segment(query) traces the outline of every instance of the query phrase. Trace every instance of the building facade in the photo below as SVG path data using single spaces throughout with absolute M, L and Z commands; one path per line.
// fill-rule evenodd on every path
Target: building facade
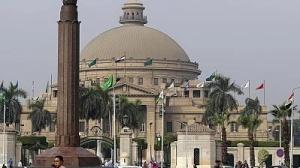
M 145 26 L 147 22 L 147 17 L 143 15 L 145 7 L 138 0 L 130 0 L 122 6 L 123 13 L 119 20 L 121 26 L 114 28 L 102 33 L 85 46 L 81 53 L 80 70 L 80 85 L 87 87 L 95 84 L 100 85 L 111 75 L 121 79 L 110 93 L 114 92 L 118 95 L 126 96 L 130 101 L 141 100 L 142 104 L 145 108 L 144 115 L 144 119 L 139 129 L 135 132 L 134 136 L 145 139 L 148 144 L 148 148 L 145 154 L 145 158 L 149 159 L 154 157 L 154 149 L 156 138 L 162 135 L 162 115 L 161 104 L 155 100 L 163 89 L 166 97 L 164 111 L 164 134 L 175 134 L 178 130 L 182 129 L 184 124 L 192 120 L 198 123 L 202 123 L 202 117 L 205 111 L 204 105 L 208 99 L 210 90 L 206 87 L 199 87 L 201 71 L 198 63 L 191 61 L 182 47 L 166 34 L 152 28 Z M 34 134 L 48 137 L 48 141 L 54 141 L 55 137 L 55 120 L 57 100 L 57 87 L 52 85 L 49 92 L 42 95 L 46 100 L 45 108 L 51 112 L 53 117 L 53 123 L 47 128 L 39 133 L 32 133 L 31 122 L 28 118 L 30 111 L 25 105 L 21 117 L 21 134 L 26 136 Z M 247 131 L 237 124 L 238 112 L 232 112 L 227 129 L 229 140 L 243 140 L 247 139 Z M 267 140 L 268 135 L 267 116 L 267 110 L 265 106 L 262 115 L 260 116 L 263 121 L 257 132 L 256 137 L 259 140 Z M 99 121 L 89 121 L 89 130 L 86 130 L 86 124 L 83 119 L 80 123 L 80 134 L 83 138 L 91 133 L 94 126 L 100 125 Z M 111 121 L 104 121 L 103 132 L 110 135 L 111 125 Z M 216 138 L 221 137 L 217 129 Z M 91 65 L 94 60 L 97 64 Z M 122 56 L 125 60 L 119 60 Z M 169 87 L 173 83 L 175 87 Z

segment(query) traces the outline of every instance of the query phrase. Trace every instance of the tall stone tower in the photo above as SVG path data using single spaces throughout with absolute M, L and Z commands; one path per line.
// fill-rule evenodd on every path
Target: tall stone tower
M 79 116 L 78 111 L 79 97 L 78 93 L 79 81 L 79 39 L 80 35 L 77 6 L 77 0 L 63 0 L 63 5 L 61 9 L 58 32 L 58 95 L 57 118 L 57 123 L 56 146 L 44 152 L 37 157 L 35 161 L 35 166 L 47 167 L 51 166 L 53 160 L 56 155 L 60 155 L 64 157 L 65 162 L 65 166 L 74 168 L 79 167 L 85 167 L 100 166 L 100 159 L 85 149 L 80 147 L 79 126 Z

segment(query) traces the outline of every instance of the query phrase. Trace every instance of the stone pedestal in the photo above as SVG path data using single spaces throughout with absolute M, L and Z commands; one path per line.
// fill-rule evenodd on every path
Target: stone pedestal
M 131 165 L 132 161 L 131 158 L 131 154 L 132 136 L 132 132 L 128 127 L 124 127 L 121 131 L 120 136 L 120 165 L 122 166 L 126 166 Z
M 77 168 L 82 167 L 95 166 L 99 166 L 99 161 L 98 157 L 96 157 L 90 152 L 83 148 L 79 147 L 54 147 L 42 153 L 37 157 L 35 161 L 35 165 L 41 165 L 49 167 L 52 165 L 54 158 L 56 155 L 60 155 L 64 157 L 64 165 L 68 165 L 68 167 Z
M 1 132 L 0 133 L 0 160 L 1 166 L 3 163 L 7 164 L 7 161 L 11 158 L 13 161 L 14 166 L 16 162 L 16 132 L 14 130 L 8 129 L 7 129 L 5 133 Z M 3 160 L 4 158 L 4 162 Z
M 132 146 L 131 144 L 132 150 L 132 155 L 131 156 L 133 165 L 134 163 L 138 163 L 138 144 L 136 142 L 132 142 Z

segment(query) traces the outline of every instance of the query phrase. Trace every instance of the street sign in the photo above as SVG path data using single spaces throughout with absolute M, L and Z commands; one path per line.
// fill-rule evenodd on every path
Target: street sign
M 283 157 L 284 156 L 284 152 L 283 149 L 278 149 L 276 152 L 277 156 L 279 157 Z

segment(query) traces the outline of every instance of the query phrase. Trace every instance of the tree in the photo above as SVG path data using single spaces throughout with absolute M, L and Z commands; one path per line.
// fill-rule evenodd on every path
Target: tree
M 257 97 L 255 100 L 248 98 L 245 101 L 246 105 L 244 109 L 242 110 L 238 119 L 239 123 L 240 124 L 245 128 L 248 130 L 248 136 L 250 143 L 250 163 L 251 167 L 254 167 L 255 166 L 255 162 L 254 143 L 255 143 L 254 138 L 255 133 L 258 127 L 261 125 L 262 121 L 259 117 L 262 111 L 262 106 L 261 106 L 259 101 Z
M 33 132 L 39 132 L 40 135 L 42 129 L 45 129 L 48 125 L 49 127 L 52 121 L 52 118 L 50 112 L 44 108 L 45 104 L 45 99 L 41 99 L 43 100 L 36 100 L 32 102 L 29 104 L 29 108 L 31 111 L 31 112 L 28 117 L 28 119 L 31 119 L 32 124 Z
M 15 123 L 19 123 L 20 121 L 20 115 L 22 111 L 22 108 L 19 98 L 26 98 L 27 96 L 26 92 L 18 87 L 18 82 L 15 84 L 14 85 L 11 81 L 8 88 L 5 87 L 2 82 L 0 86 L 0 91 L 3 95 L 5 97 L 5 101 L 4 102 L 6 106 L 5 116 L 6 122 L 10 124 Z M 3 122 L 3 108 L 0 108 L 0 111 L 2 115 L 1 118 L 1 122 Z
M 290 160 L 289 153 L 290 134 L 288 119 L 286 118 L 291 116 L 292 110 L 292 103 L 287 103 L 289 104 L 284 103 L 278 106 L 276 105 L 273 105 L 273 109 L 274 108 L 271 112 L 271 114 L 276 118 L 274 119 L 282 123 L 282 128 L 279 128 L 283 130 L 283 134 L 282 136 L 283 140 L 284 154 L 285 165 L 289 165 Z
M 209 100 L 206 105 L 206 110 L 203 118 L 204 122 L 210 125 L 211 126 L 220 126 L 221 128 L 222 150 L 222 163 L 226 162 L 227 154 L 227 141 L 226 128 L 225 126 L 230 116 L 230 111 L 237 110 L 238 108 L 238 104 L 236 99 L 230 94 L 235 93 L 239 95 L 243 94 L 242 90 L 235 83 L 231 83 L 230 78 L 219 75 L 215 75 L 215 80 L 209 83 L 208 86 L 211 90 L 211 92 L 209 96 Z
M 91 86 L 93 87 L 85 88 L 80 88 L 80 96 L 79 100 L 80 104 L 79 106 L 80 118 L 86 120 L 86 132 L 88 136 L 89 126 L 89 119 L 101 121 L 101 119 L 106 118 L 108 118 L 110 110 L 111 110 L 111 99 L 107 92 L 102 90 L 100 86 Z
M 126 114 L 128 117 L 128 121 L 127 126 L 133 130 L 139 128 L 140 125 L 143 120 L 143 110 L 144 110 L 141 105 L 142 102 L 139 100 L 134 101 L 136 102 L 130 102 L 127 97 L 123 96 L 120 96 L 120 106 L 118 110 L 117 108 L 117 117 L 123 128 L 124 125 L 123 118 Z
M 269 155 L 269 152 L 265 149 L 261 149 L 260 151 L 259 149 L 258 156 L 259 167 L 262 168 L 264 167 L 264 164 L 267 159 Z

